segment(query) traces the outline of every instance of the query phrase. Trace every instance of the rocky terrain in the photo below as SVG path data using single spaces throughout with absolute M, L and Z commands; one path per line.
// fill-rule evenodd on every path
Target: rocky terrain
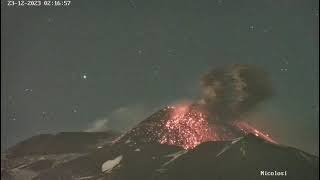
M 271 142 L 257 134 L 243 133 L 238 137 L 228 140 L 210 141 L 202 142 L 193 148 L 186 148 L 182 146 L 161 142 L 162 133 L 161 129 L 169 118 L 171 109 L 164 109 L 157 112 L 126 133 L 119 135 L 113 132 L 67 132 L 54 135 L 39 135 L 28 139 L 10 148 L 2 155 L 1 166 L 1 179 L 6 180 L 200 180 L 256 180 L 273 179 L 296 180 L 315 180 L 319 178 L 319 158 L 295 148 L 286 146 Z M 286 176 L 261 176 L 261 171 L 275 172 L 273 171 L 286 171 Z

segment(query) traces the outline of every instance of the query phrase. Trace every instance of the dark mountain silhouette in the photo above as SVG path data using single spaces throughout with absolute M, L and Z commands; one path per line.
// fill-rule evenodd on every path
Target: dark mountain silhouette
M 159 143 L 161 129 L 170 115 L 171 109 L 165 108 L 152 115 L 129 131 L 119 136 L 112 132 L 96 133 L 83 132 L 63 133 L 55 135 L 39 135 L 26 140 L 9 149 L 2 158 L 2 166 L 1 175 L 2 179 L 27 180 L 132 180 L 247 180 L 281 179 L 290 180 L 315 180 L 319 178 L 319 158 L 298 149 L 273 143 L 253 134 L 244 134 L 232 140 L 214 141 L 203 142 L 194 148 L 186 149 L 178 146 Z M 278 171 L 286 171 L 287 176 L 261 176 L 261 171 L 271 172 Z

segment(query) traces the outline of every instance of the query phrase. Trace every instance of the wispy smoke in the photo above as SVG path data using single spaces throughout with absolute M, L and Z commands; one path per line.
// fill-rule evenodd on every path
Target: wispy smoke
M 250 111 L 254 108 L 260 103 L 272 96 L 273 93 L 271 83 L 266 73 L 260 68 L 250 65 L 244 65 L 236 64 L 212 70 L 204 75 L 201 79 L 202 97 L 200 103 L 204 105 L 209 112 L 214 116 L 216 120 L 223 121 L 227 121 L 234 120 L 244 114 Z
M 106 117 L 98 119 L 91 124 L 90 124 L 88 129 L 84 131 L 93 132 L 98 132 L 111 130 L 120 131 L 125 131 L 131 128 L 150 115 L 151 112 L 154 111 L 153 109 L 144 105 L 138 104 L 134 104 L 136 105 L 132 105 L 120 107 L 114 110 Z
M 93 122 L 88 129 L 84 130 L 87 132 L 102 132 L 110 130 L 109 125 L 108 126 L 109 119 L 105 118 L 101 118 L 103 119 L 99 119 Z

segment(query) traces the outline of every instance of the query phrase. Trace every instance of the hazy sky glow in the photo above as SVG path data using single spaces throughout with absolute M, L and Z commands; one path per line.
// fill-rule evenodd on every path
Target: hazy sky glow
M 108 119 L 111 128 L 122 130 L 149 115 L 162 106 L 181 100 L 193 99 L 199 95 L 199 76 L 213 67 L 234 63 L 247 63 L 257 65 L 263 68 L 270 74 L 276 92 L 275 96 L 257 110 L 250 118 L 259 127 L 266 130 L 282 143 L 291 145 L 318 155 L 319 111 L 318 101 L 319 81 L 319 71 L 318 0 L 312 0 L 202 0 L 198 1 L 184 0 L 108 0 L 84 1 L 74 0 L 69 8 L 14 8 L 2 7 L 1 26 L 2 99 L 1 103 L 2 149 L 19 141 L 39 133 L 52 133 L 62 131 L 78 131 L 88 129 L 97 120 Z

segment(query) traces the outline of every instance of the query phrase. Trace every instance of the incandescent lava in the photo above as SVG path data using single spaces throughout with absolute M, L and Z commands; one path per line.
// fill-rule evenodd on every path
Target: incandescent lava
M 246 134 L 252 133 L 254 135 L 272 143 L 277 143 L 269 135 L 257 129 L 248 123 L 244 121 L 233 121 L 230 123 L 223 123 L 216 121 L 211 122 L 212 120 L 208 121 L 208 117 L 205 113 L 201 112 L 199 108 L 195 108 L 192 106 L 179 106 L 177 107 L 169 107 L 173 109 L 172 110 L 162 129 L 157 129 L 155 133 L 157 133 L 159 138 L 158 141 L 162 144 L 166 144 L 180 146 L 186 149 L 191 149 L 204 142 L 211 141 L 228 141 Z

